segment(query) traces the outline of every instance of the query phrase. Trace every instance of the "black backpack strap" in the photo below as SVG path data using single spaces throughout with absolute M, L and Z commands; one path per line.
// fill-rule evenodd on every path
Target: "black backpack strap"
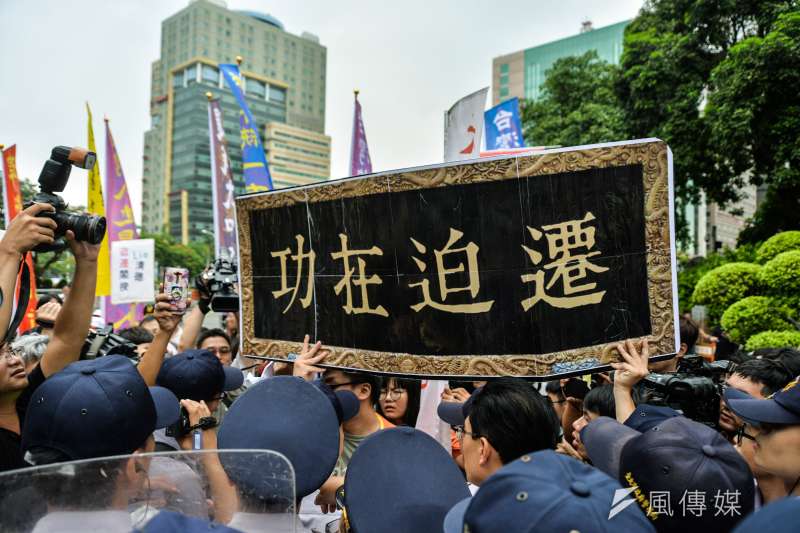
M 6 343 L 12 338 L 23 319 L 27 310 L 30 294 L 30 269 L 26 261 L 27 253 L 23 255 L 20 267 L 22 273 L 20 283 L 20 295 L 15 313 L 7 331 L 3 339 L 2 343 Z M 2 299 L 0 295 L 0 303 L 2 303 Z

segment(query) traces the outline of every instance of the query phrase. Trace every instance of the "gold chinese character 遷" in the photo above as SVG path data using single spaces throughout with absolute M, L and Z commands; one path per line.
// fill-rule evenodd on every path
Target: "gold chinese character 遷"
M 417 283 L 409 284 L 409 287 L 421 287 L 423 301 L 410 307 L 416 312 L 428 306 L 441 311 L 453 313 L 481 313 L 489 311 L 493 305 L 494 300 L 464 304 L 448 304 L 444 303 L 450 293 L 469 292 L 472 299 L 476 298 L 480 289 L 480 282 L 477 261 L 477 256 L 479 248 L 473 241 L 461 248 L 452 248 L 455 244 L 464 234 L 460 231 L 450 227 L 449 240 L 442 250 L 433 250 L 436 264 L 440 301 L 434 301 L 430 295 L 429 279 L 424 279 Z M 447 286 L 446 279 L 448 275 L 466 271 L 463 261 L 453 268 L 446 268 L 444 264 L 444 257 L 451 254 L 459 254 L 460 252 L 466 254 L 466 266 L 469 282 L 467 286 L 454 288 Z M 427 249 L 424 245 L 411 238 L 412 243 L 419 253 L 426 253 Z M 426 263 L 416 257 L 412 257 L 421 272 L 426 272 L 427 268 Z
M 582 225 L 596 219 L 590 211 L 583 218 L 552 225 L 542 226 L 548 243 L 548 253 L 550 262 L 534 273 L 521 275 L 521 280 L 525 283 L 534 282 L 534 295 L 520 302 L 525 312 L 539 301 L 544 301 L 554 307 L 563 308 L 571 308 L 600 303 L 606 291 L 593 291 L 598 285 L 594 282 L 577 285 L 575 283 L 586 279 L 589 271 L 596 273 L 606 272 L 609 268 L 598 266 L 590 262 L 589 258 L 600 255 L 600 251 L 589 252 L 595 245 L 595 230 L 594 226 L 582 227 Z M 542 255 L 522 244 L 523 250 L 527 253 L 533 265 L 538 265 L 543 260 Z M 547 290 L 551 289 L 558 280 L 562 283 L 564 297 L 547 295 Z M 534 241 L 541 240 L 542 232 L 531 227 L 526 227 Z M 545 285 L 545 270 L 552 271 L 549 282 Z M 586 253 L 572 253 L 577 249 L 585 249 Z
M 383 306 L 379 305 L 375 308 L 370 308 L 367 289 L 369 285 L 379 285 L 384 282 L 378 275 L 366 276 L 366 261 L 358 256 L 369 255 L 383 256 L 383 251 L 376 246 L 363 250 L 348 250 L 348 237 L 344 234 L 339 234 L 341 245 L 341 252 L 330 253 L 334 260 L 343 259 L 344 273 L 343 278 L 334 287 L 335 294 L 339 295 L 345 288 L 345 304 L 343 308 L 347 314 L 375 314 L 388 318 L 388 313 Z M 353 307 L 353 286 L 360 288 L 361 307 Z M 355 268 L 350 266 L 350 259 L 353 255 L 357 258 L 358 276 L 354 279 Z
M 307 308 L 311 303 L 313 294 L 315 265 L 315 259 L 316 255 L 313 249 L 309 248 L 307 252 L 303 251 L 304 245 L 304 237 L 298 234 L 295 237 L 297 244 L 297 252 L 293 255 L 290 246 L 281 251 L 270 252 L 271 257 L 276 257 L 280 259 L 281 277 L 281 289 L 272 292 L 274 299 L 277 299 L 291 292 L 292 294 L 291 298 L 283 312 L 283 315 L 290 309 L 296 298 L 299 291 L 303 275 L 303 263 L 306 262 L 308 266 L 306 280 L 306 295 L 299 300 L 303 308 Z M 287 276 L 287 259 L 291 259 L 295 263 L 296 271 L 295 283 L 293 287 L 288 287 Z

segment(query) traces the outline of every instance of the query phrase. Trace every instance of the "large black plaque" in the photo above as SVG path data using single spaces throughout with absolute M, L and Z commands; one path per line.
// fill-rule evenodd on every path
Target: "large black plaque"
M 513 374 L 540 377 L 600 366 L 613 357 L 613 344 L 623 339 L 649 337 L 663 354 L 674 351 L 674 314 L 671 296 L 672 257 L 669 209 L 654 211 L 668 203 L 668 177 L 665 144 L 655 142 L 624 146 L 628 151 L 618 155 L 618 147 L 511 158 L 369 177 L 240 198 L 237 202 L 241 247 L 245 353 L 285 359 L 307 332 L 335 350 L 325 361 L 332 366 L 428 376 L 475 376 Z M 665 276 L 662 299 L 653 283 Z M 652 221 L 662 210 L 664 216 L 657 227 Z M 664 182 L 661 200 L 655 178 Z M 560 168 L 557 164 L 571 159 L 573 165 Z

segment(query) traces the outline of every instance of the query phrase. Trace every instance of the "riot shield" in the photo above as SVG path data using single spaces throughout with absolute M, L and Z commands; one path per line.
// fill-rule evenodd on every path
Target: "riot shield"
M 276 452 L 265 450 L 202 450 L 181 452 L 146 453 L 38 466 L 0 473 L 0 532 L 92 532 L 124 533 L 158 528 L 158 531 L 185 531 L 190 521 L 214 522 L 242 532 L 295 532 L 296 522 L 294 470 L 286 457 Z

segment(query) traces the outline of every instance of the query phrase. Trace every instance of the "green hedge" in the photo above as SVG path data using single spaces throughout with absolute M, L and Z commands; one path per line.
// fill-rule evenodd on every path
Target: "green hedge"
M 764 242 L 758 249 L 756 255 L 756 260 L 760 263 L 765 263 L 780 254 L 787 251 L 794 250 L 800 250 L 800 231 L 786 231 L 774 235 Z
M 786 308 L 780 307 L 777 301 L 765 296 L 750 296 L 736 302 L 727 309 L 722 316 L 721 321 L 722 326 L 729 338 L 733 341 L 740 344 L 746 343 L 751 336 L 761 332 L 773 330 L 791 330 L 794 326 L 783 317 L 787 314 Z
M 800 294 L 800 250 L 797 250 L 780 253 L 764 265 L 759 273 L 759 281 L 769 292 L 778 296 L 786 296 Z
M 790 331 L 765 331 L 751 336 L 747 341 L 746 346 L 746 350 L 751 351 L 764 348 L 780 348 L 787 347 L 800 348 L 800 331 L 794 330 Z
M 707 273 L 697 282 L 692 297 L 693 304 L 706 305 L 708 319 L 711 324 L 718 324 L 721 316 L 729 306 L 745 297 L 757 293 L 759 288 L 759 273 L 762 267 L 754 263 L 735 262 L 725 264 L 714 269 Z

